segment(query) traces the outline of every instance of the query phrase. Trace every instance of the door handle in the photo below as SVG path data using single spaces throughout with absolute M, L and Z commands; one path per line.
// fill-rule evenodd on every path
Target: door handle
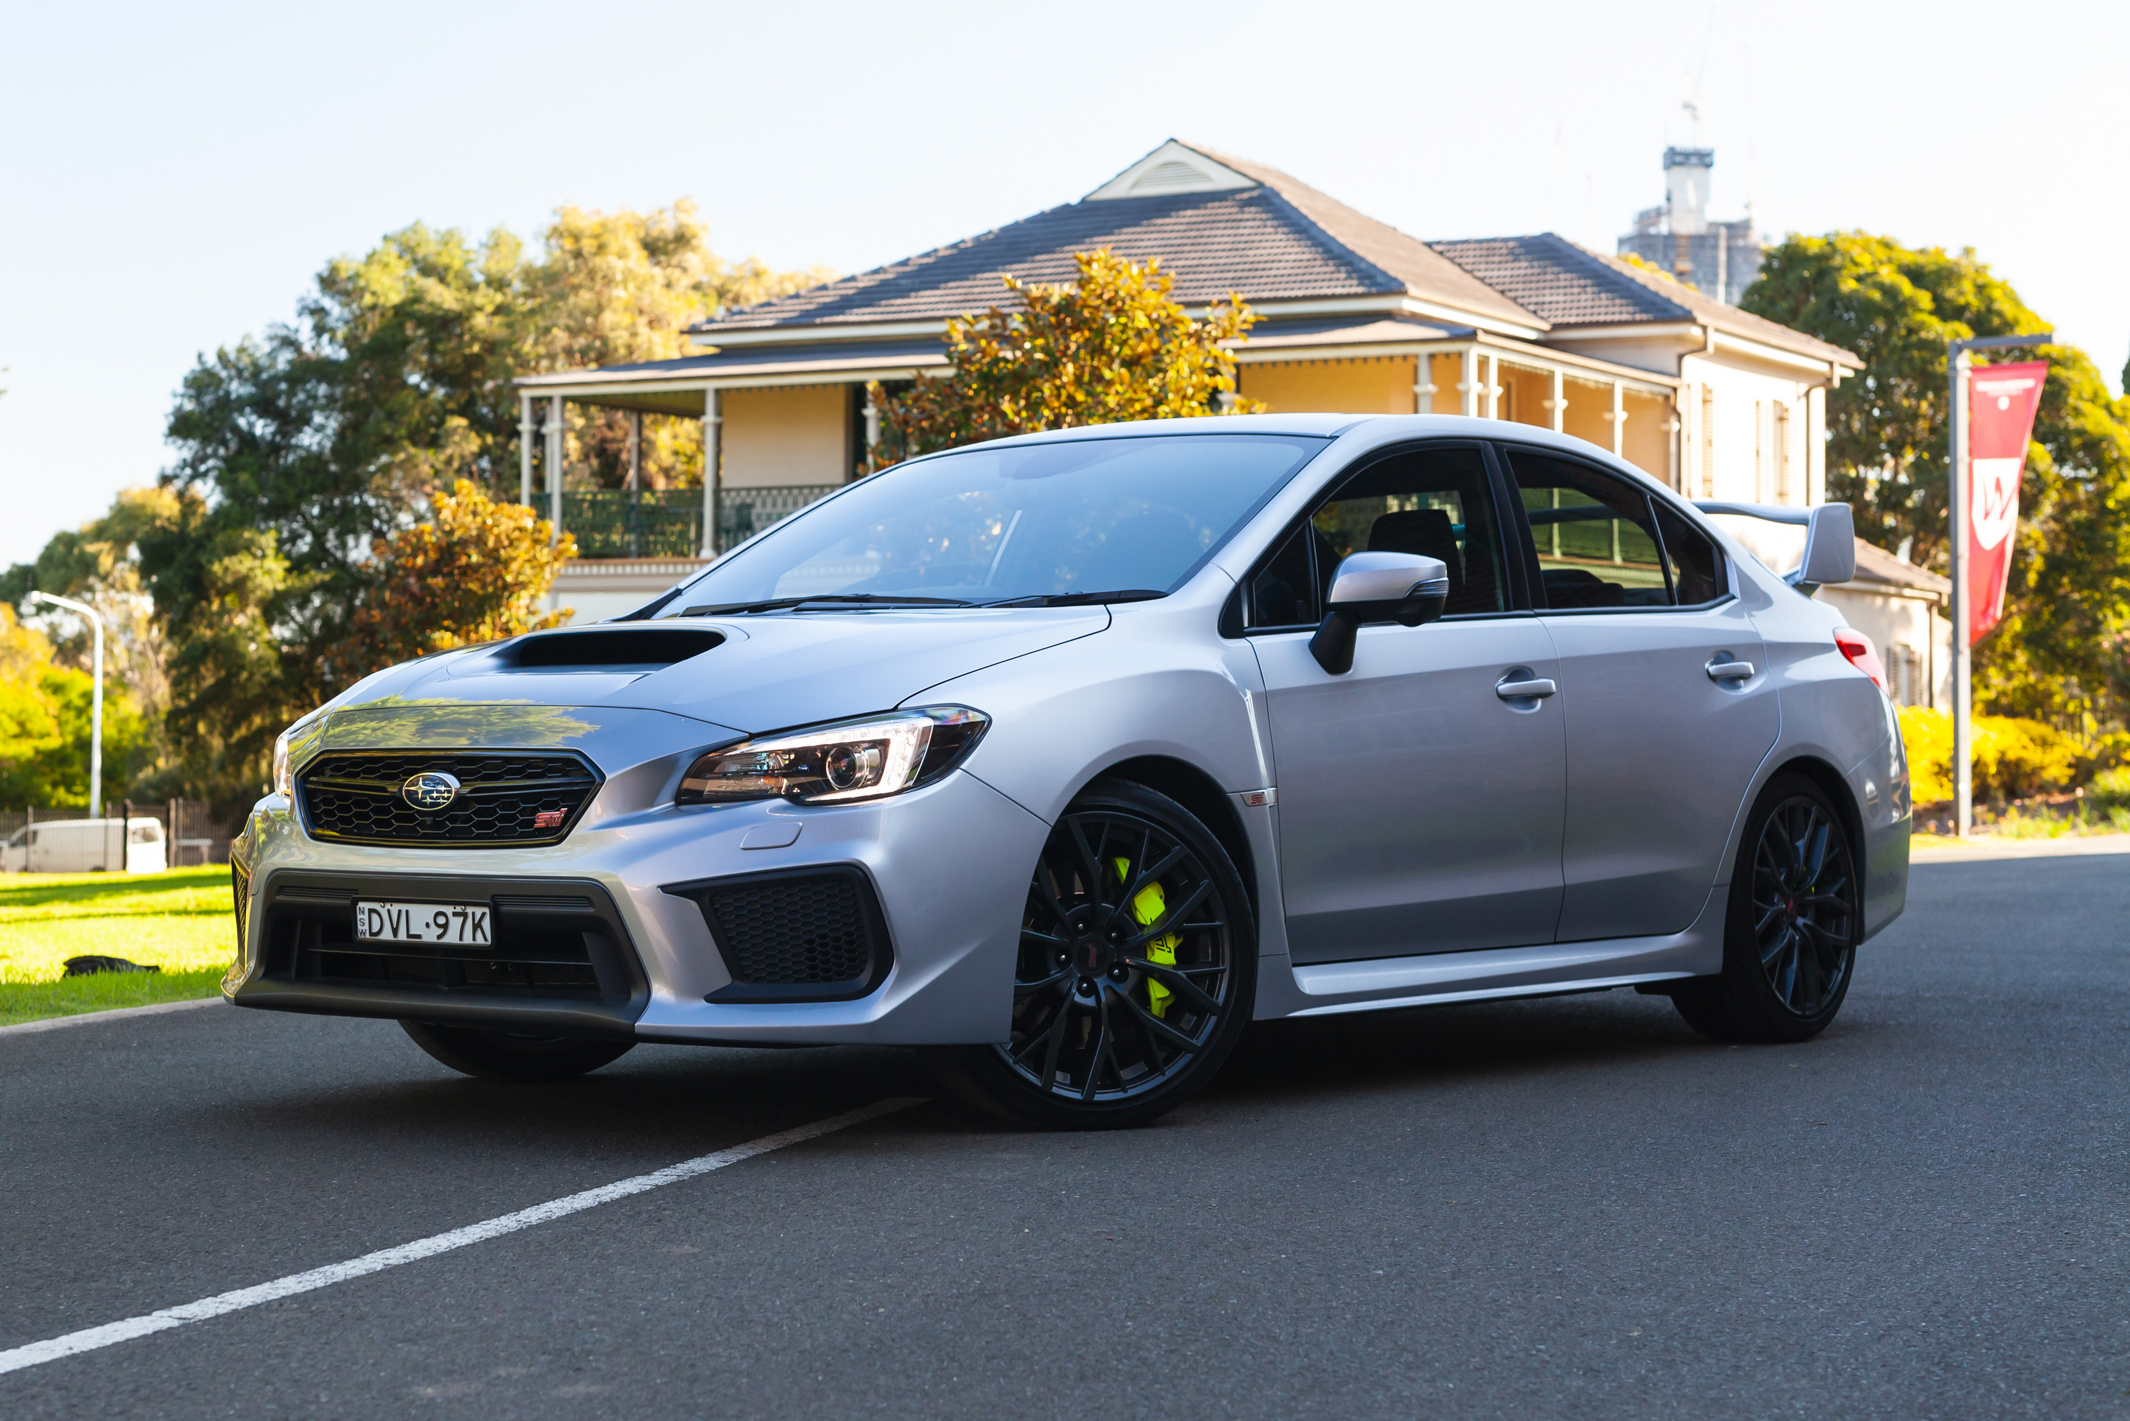
M 1721 682 L 1729 680 L 1748 680 L 1757 673 L 1754 664 L 1748 661 L 1728 659 L 1728 654 L 1720 654 L 1706 665 L 1706 673 L 1712 681 Z
M 1519 680 L 1505 680 L 1497 684 L 1496 693 L 1499 698 L 1505 701 L 1544 699 L 1557 693 L 1557 686 L 1554 680 L 1545 677 Z

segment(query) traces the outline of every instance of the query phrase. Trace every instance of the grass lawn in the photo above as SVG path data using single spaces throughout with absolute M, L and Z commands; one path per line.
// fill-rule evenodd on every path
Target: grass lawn
M 0 878 L 0 1025 L 48 1017 L 213 995 L 234 951 L 234 928 L 228 867 L 211 866 L 152 874 L 7 875 Z M 107 955 L 161 967 L 162 971 L 62 978 L 65 958 L 82 954 Z

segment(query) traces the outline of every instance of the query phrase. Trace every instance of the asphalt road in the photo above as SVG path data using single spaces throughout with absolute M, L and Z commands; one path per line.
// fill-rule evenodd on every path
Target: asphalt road
M 1742 1049 L 1702 1043 L 1658 1000 L 1629 992 L 1271 1026 L 1258 1031 L 1211 1094 L 1148 1130 L 1064 1137 L 1007 1130 L 928 1104 L 652 1192 L 387 1272 L 0 1376 L 7 1416 L 1443 1416 L 2118 1416 L 2130 1408 L 2130 1271 L 2125 1268 L 2125 1107 L 2130 1104 L 2130 856 L 1918 866 L 1909 915 L 1866 949 L 1843 1017 L 1810 1046 Z M 539 1203 L 895 1095 L 933 1093 L 911 1060 L 890 1050 L 719 1051 L 650 1046 L 568 1087 L 506 1087 L 459 1079 L 429 1061 L 393 1026 L 212 1008 L 0 1039 L 0 1350 L 313 1268 Z

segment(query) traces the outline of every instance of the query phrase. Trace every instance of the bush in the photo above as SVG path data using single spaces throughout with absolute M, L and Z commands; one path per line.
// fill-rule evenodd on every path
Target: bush
M 1973 783 L 1975 798 L 2003 801 L 2072 788 L 2090 762 L 2086 748 L 2064 733 L 2036 720 L 1978 715 L 1973 720 Z M 1952 718 L 1947 712 L 1909 706 L 1897 712 L 1909 761 L 1913 801 L 1919 804 L 1952 800 Z
M 2088 789 L 2088 802 L 2096 809 L 2112 813 L 2119 810 L 2130 811 L 2130 766 L 2120 765 L 2096 775 Z

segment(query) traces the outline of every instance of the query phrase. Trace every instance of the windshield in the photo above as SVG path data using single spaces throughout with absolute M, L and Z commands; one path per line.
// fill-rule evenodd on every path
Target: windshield
M 1328 441 L 1308 436 L 1225 434 L 1096 438 L 963 451 L 897 466 L 769 529 L 665 604 L 663 617 L 813 597 L 986 603 L 1131 592 L 1162 595 L 1174 589 L 1242 522 Z

